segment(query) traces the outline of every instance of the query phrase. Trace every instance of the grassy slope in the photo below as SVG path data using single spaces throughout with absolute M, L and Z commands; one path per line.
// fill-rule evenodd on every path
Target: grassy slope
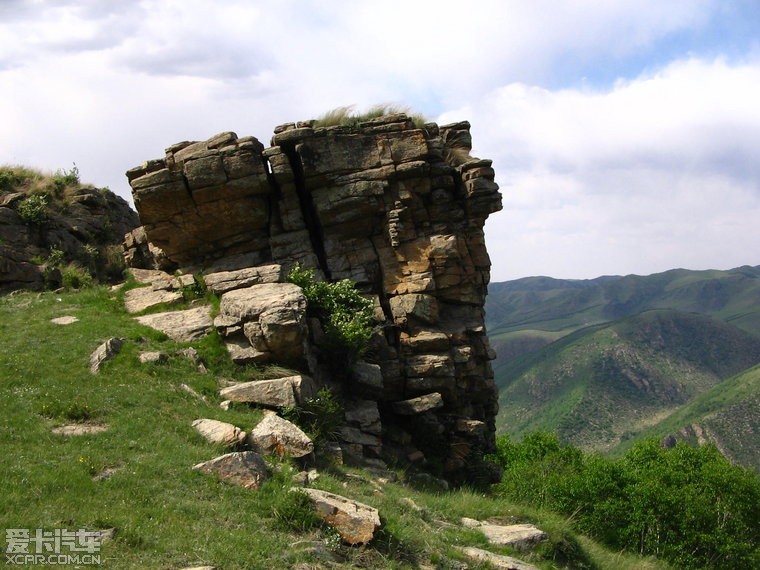
M 696 396 L 705 392 L 726 378 L 760 362 L 760 339 L 719 321 L 698 315 L 669 311 L 651 311 L 608 325 L 599 325 L 570 334 L 537 353 L 525 356 L 501 368 L 501 383 L 499 426 L 501 430 L 518 436 L 539 429 L 557 430 L 563 439 L 585 448 L 606 450 L 666 417 Z
M 461 516 L 484 518 L 496 516 L 534 521 L 550 533 L 551 539 L 534 562 L 544 568 L 564 567 L 558 561 L 567 556 L 572 567 L 617 568 L 665 568 L 658 562 L 611 553 L 586 538 L 574 536 L 562 518 L 522 508 L 485 494 L 466 491 L 432 492 L 391 483 L 377 488 L 361 470 L 323 469 L 315 485 L 379 507 L 385 528 L 370 547 L 349 549 L 335 545 L 334 532 L 319 526 L 298 531 L 283 523 L 291 484 L 289 467 L 254 493 L 193 472 L 190 466 L 223 453 L 197 436 L 189 424 L 199 416 L 229 421 L 247 430 L 257 423 L 261 413 L 251 409 L 223 411 L 217 405 L 215 374 L 200 374 L 189 361 L 173 356 L 166 365 L 139 365 L 137 357 L 140 350 L 161 350 L 171 354 L 181 346 L 134 322 L 121 308 L 119 296 L 101 288 L 78 293 L 27 293 L 0 298 L 0 439 L 5 458 L 0 464 L 0 525 L 4 528 L 118 528 L 116 538 L 103 544 L 103 568 L 175 568 L 206 563 L 222 568 L 291 568 L 299 562 L 315 562 L 315 554 L 308 549 L 318 542 L 344 567 L 398 568 L 439 561 L 442 568 L 453 567 L 454 545 L 483 545 L 484 537 L 469 529 L 440 527 L 434 520 L 456 521 Z M 65 415 L 89 413 L 90 421 L 109 424 L 109 430 L 97 435 L 65 437 L 50 434 L 52 426 L 69 422 Z M 88 355 L 105 339 L 116 335 L 128 339 L 121 353 L 96 376 L 88 372 Z M 229 373 L 211 340 L 195 344 L 208 361 L 214 361 L 219 373 Z M 183 382 L 209 397 L 208 405 L 178 389 Z M 80 321 L 64 327 L 50 323 L 51 317 L 75 315 Z M 402 505 L 401 499 L 408 496 L 424 509 L 420 513 Z M 106 467 L 116 469 L 109 479 L 94 480 Z

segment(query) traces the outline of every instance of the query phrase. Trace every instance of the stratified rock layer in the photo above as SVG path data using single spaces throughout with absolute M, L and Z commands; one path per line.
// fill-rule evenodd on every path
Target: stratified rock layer
M 483 309 L 490 268 L 482 227 L 488 215 L 502 208 L 490 161 L 471 157 L 470 123 L 464 122 L 439 127 L 432 123 L 417 129 L 406 115 L 398 114 L 371 120 L 354 127 L 315 128 L 311 122 L 279 126 L 268 149 L 252 137 L 239 138 L 233 133 L 222 133 L 204 142 L 180 143 L 168 148 L 164 159 L 149 161 L 127 173 L 143 227 L 127 235 L 128 259 L 133 266 L 216 273 L 279 263 L 285 272 L 296 263 L 315 269 L 318 277 L 333 281 L 347 278 L 356 282 L 362 292 L 375 297 L 379 332 L 373 340 L 364 363 L 354 369 L 356 378 L 342 385 L 348 401 L 376 401 L 383 429 L 365 432 L 358 421 L 350 425 L 352 449 L 369 456 L 389 450 L 404 458 L 418 451 L 442 465 L 451 477 L 465 476 L 472 456 L 493 449 L 497 396 L 489 360 L 494 357 L 486 338 Z M 215 324 L 226 335 L 250 332 L 230 342 L 239 359 L 278 358 L 271 346 L 260 346 L 257 321 L 237 323 L 223 317 Z M 303 364 L 319 383 L 328 381 L 307 346 Z M 227 272 L 214 280 L 224 290 L 239 287 Z M 256 298 L 253 291 L 224 293 L 226 298 Z M 309 321 L 311 343 L 320 335 Z M 407 401 L 426 396 L 418 402 L 435 404 L 410 406 Z M 479 425 L 482 429 L 457 429 L 463 425 Z M 242 279 L 241 289 L 252 282 Z

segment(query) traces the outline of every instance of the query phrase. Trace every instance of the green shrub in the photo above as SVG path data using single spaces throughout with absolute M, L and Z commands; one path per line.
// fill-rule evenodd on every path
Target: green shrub
M 45 264 L 51 267 L 58 267 L 62 265 L 64 260 L 64 255 L 63 251 L 54 247 L 50 247 L 49 254 Z
M 366 349 L 373 332 L 373 308 L 372 301 L 364 297 L 357 291 L 354 283 L 346 279 L 332 283 L 315 281 L 314 272 L 296 265 L 288 274 L 287 280 L 301 287 L 307 299 L 309 313 L 319 318 L 325 333 L 325 341 L 324 346 L 330 354 L 330 360 L 338 367 L 344 367 L 359 358 Z
M 48 218 L 47 206 L 50 198 L 45 194 L 33 194 L 18 203 L 17 208 L 17 212 L 24 222 L 34 224 L 40 224 Z
M 62 286 L 67 289 L 80 289 L 90 287 L 93 283 L 93 279 L 90 273 L 83 267 L 75 263 L 72 263 L 61 269 L 61 276 Z
M 497 488 L 504 496 L 568 515 L 577 530 L 597 538 L 616 548 L 623 548 L 644 555 L 654 555 L 668 560 L 680 568 L 722 568 L 726 569 L 755 568 L 760 554 L 756 545 L 760 536 L 757 523 L 760 519 L 760 475 L 732 464 L 712 445 L 694 448 L 682 442 L 671 449 L 665 449 L 655 440 L 642 441 L 620 460 L 613 460 L 594 454 L 585 454 L 576 448 L 561 445 L 555 435 L 537 432 L 517 444 L 504 435 L 498 439 L 496 457 L 505 470 L 503 481 Z

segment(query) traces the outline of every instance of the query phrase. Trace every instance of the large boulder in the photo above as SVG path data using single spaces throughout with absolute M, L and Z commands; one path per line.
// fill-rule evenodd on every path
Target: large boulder
M 314 448 L 313 442 L 303 431 L 291 422 L 272 413 L 265 416 L 250 433 L 247 442 L 261 453 L 298 458 L 311 454 Z
M 292 408 L 303 404 L 309 399 L 314 397 L 317 391 L 314 382 L 309 376 L 295 375 L 276 379 L 251 381 L 232 385 L 220 390 L 220 396 L 224 399 L 237 402 L 256 404 L 263 406 L 277 408 Z
M 206 336 L 212 328 L 211 309 L 206 305 L 190 309 L 157 313 L 136 317 L 138 322 L 164 333 L 173 340 L 179 342 L 190 342 Z
M 294 491 L 305 493 L 314 503 L 316 513 L 330 526 L 334 528 L 340 535 L 343 541 L 350 545 L 369 543 L 374 537 L 375 533 L 381 526 L 378 510 L 369 506 L 329 492 L 310 488 L 305 488 Z
M 306 342 L 308 337 L 305 316 L 307 302 L 301 288 L 291 283 L 264 283 L 245 288 L 233 290 L 223 294 L 221 298 L 219 314 L 214 323 L 224 337 L 228 338 L 233 344 L 238 343 L 244 338 L 253 350 L 250 358 L 257 362 L 278 361 L 283 362 L 304 361 L 307 353 Z

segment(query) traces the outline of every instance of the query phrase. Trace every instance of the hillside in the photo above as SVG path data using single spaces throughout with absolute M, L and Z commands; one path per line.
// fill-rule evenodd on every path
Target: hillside
M 0 518 L 4 528 L 87 529 L 106 532 L 100 552 L 103 568 L 178 568 L 208 564 L 227 570 L 242 568 L 485 568 L 483 563 L 466 562 L 460 547 L 475 547 L 499 554 L 517 555 L 539 568 L 665 569 L 664 563 L 610 551 L 571 530 L 566 518 L 523 506 L 497 496 L 465 489 L 445 491 L 433 480 L 400 468 L 385 470 L 358 469 L 317 459 L 315 472 L 307 477 L 309 486 L 346 496 L 378 509 L 383 527 L 369 545 L 350 547 L 342 543 L 335 531 L 317 521 L 298 493 L 291 493 L 301 467 L 296 461 L 268 458 L 271 477 L 257 489 L 246 489 L 200 473 L 190 467 L 226 451 L 221 445 L 207 442 L 191 427 L 196 418 L 212 418 L 250 429 L 264 416 L 261 409 L 246 406 L 220 407 L 218 389 L 234 381 L 265 377 L 278 371 L 264 366 L 234 367 L 216 334 L 191 342 L 176 342 L 135 321 L 123 308 L 124 294 L 101 287 L 75 292 L 20 293 L 0 298 L 0 434 L 5 459 L 0 464 Z M 531 555 L 488 544 L 482 532 L 460 525 L 460 518 L 535 523 L 550 535 Z M 89 369 L 89 354 L 104 340 L 113 336 L 125 339 L 120 353 L 93 375 Z M 57 433 L 68 424 L 91 430 L 86 436 Z M 179 351 L 193 347 L 199 352 L 204 368 Z M 141 353 L 162 353 L 165 358 L 141 363 Z
M 760 362 L 760 339 L 734 326 L 706 316 L 671 310 L 653 310 L 609 324 L 597 325 L 580 330 L 534 353 L 503 364 L 497 368 L 497 381 L 500 387 L 500 412 L 498 420 L 500 429 L 514 435 L 520 435 L 539 429 L 556 430 L 562 439 L 588 449 L 609 450 L 620 442 L 657 423 L 696 397 L 729 378 Z
M 500 359 L 509 359 L 537 349 L 579 328 L 612 321 L 652 309 L 669 309 L 706 314 L 725 321 L 746 331 L 760 335 L 760 266 L 744 266 L 726 271 L 713 270 L 697 271 L 678 269 L 647 276 L 605 276 L 590 280 L 564 280 L 545 277 L 532 277 L 490 285 L 486 308 L 489 337 Z
M 756 366 L 722 382 L 718 385 L 697 397 L 662 421 L 644 430 L 636 439 L 651 437 L 660 437 L 666 445 L 673 445 L 679 440 L 685 440 L 695 444 L 714 443 L 723 454 L 734 462 L 760 471 L 760 378 L 760 366 Z M 614 455 L 623 453 L 630 448 L 634 440 L 630 440 L 622 443 L 613 450 Z

